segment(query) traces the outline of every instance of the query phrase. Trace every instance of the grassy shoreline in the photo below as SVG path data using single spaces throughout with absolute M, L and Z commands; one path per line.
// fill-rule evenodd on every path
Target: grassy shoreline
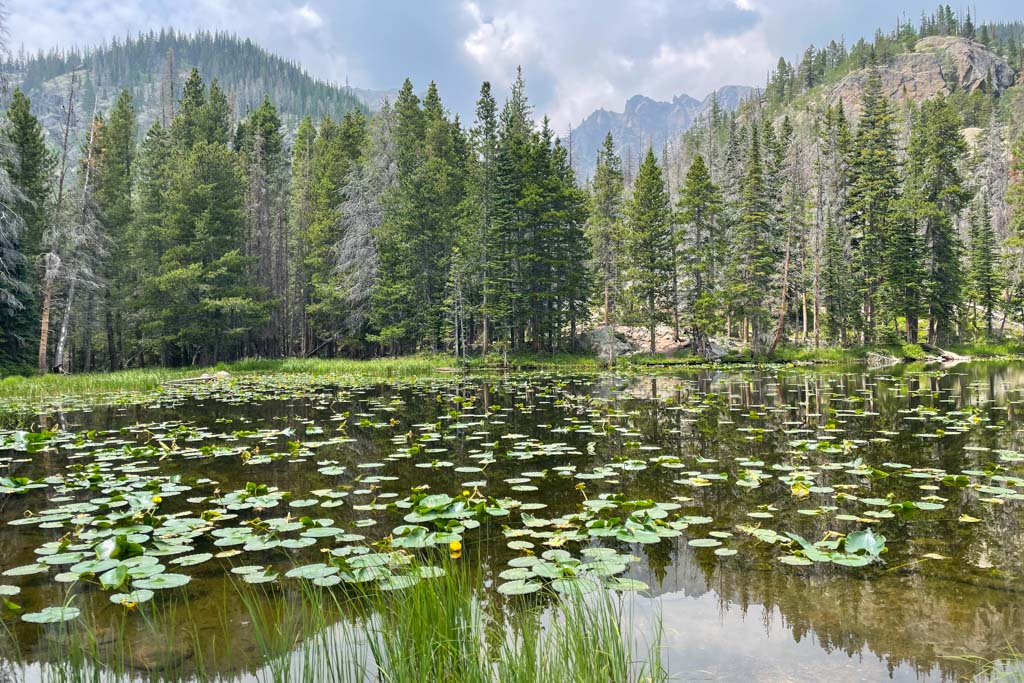
M 483 372 L 509 370 L 542 370 L 565 369 L 596 371 L 606 368 L 605 361 L 591 353 L 539 353 L 525 352 L 500 356 L 496 354 L 462 360 L 443 354 L 423 354 L 393 358 L 381 358 L 365 360 L 308 358 L 248 359 L 207 367 L 151 368 L 65 375 L 24 376 L 16 375 L 0 378 L 0 404 L 4 399 L 25 401 L 127 392 L 150 391 L 166 383 L 198 377 L 205 373 L 226 372 L 232 375 L 261 374 L 301 374 L 356 379 L 387 380 L 429 376 L 449 372 Z M 748 352 L 730 354 L 717 364 L 724 366 L 779 364 L 830 365 L 863 363 L 871 352 L 902 358 L 914 358 L 917 353 L 912 347 L 892 345 L 842 348 L 782 347 L 773 356 L 758 356 Z M 962 344 L 951 346 L 948 350 L 975 360 L 1024 358 L 1024 342 L 1014 342 Z M 667 358 L 660 355 L 639 354 L 619 359 L 616 367 L 621 370 L 674 367 L 698 367 L 708 365 L 703 359 L 693 356 Z M 919 359 L 925 356 L 918 346 Z

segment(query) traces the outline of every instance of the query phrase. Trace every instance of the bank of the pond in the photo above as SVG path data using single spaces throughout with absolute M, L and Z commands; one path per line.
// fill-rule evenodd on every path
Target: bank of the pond
M 301 374 L 349 379 L 389 380 L 462 372 L 492 372 L 571 369 L 596 371 L 607 369 L 607 361 L 591 353 L 552 353 L 521 352 L 501 355 L 492 354 L 461 359 L 445 354 L 422 354 L 392 358 L 360 359 L 287 358 L 281 359 L 258 358 L 218 364 L 211 367 L 148 368 L 72 375 L 10 376 L 0 379 L 0 405 L 61 397 L 98 397 L 117 393 L 150 391 L 163 384 L 199 378 L 205 374 L 224 372 L 234 375 L 257 373 Z M 780 348 L 771 356 L 756 355 L 748 351 L 732 352 L 713 366 L 759 366 L 777 364 L 818 365 L 855 365 L 865 363 L 871 354 L 877 354 L 908 362 L 925 360 L 927 353 L 918 345 L 883 345 L 846 348 L 790 346 Z M 975 360 L 1024 359 L 1024 341 L 1004 341 L 951 345 L 947 351 Z M 697 368 L 710 365 L 704 359 L 693 355 L 671 357 L 641 353 L 617 359 L 617 370 L 672 368 Z

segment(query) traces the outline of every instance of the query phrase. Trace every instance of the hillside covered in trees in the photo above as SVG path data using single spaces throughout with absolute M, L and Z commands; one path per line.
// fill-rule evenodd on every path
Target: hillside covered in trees
M 1024 319 L 1024 98 L 1019 82 L 1021 25 L 979 25 L 945 9 L 856 45 L 809 48 L 798 66 L 782 60 L 759 96 L 744 101 L 734 113 L 715 107 L 683 136 L 663 149 L 646 149 L 634 168 L 626 166 L 609 134 L 590 173 L 573 173 L 568 146 L 533 112 L 521 72 L 504 104 L 483 84 L 471 123 L 448 112 L 433 82 L 420 97 L 411 81 L 375 115 L 339 99 L 336 114 L 297 103 L 270 74 L 253 67 L 247 87 L 231 90 L 191 68 L 174 89 L 156 82 L 96 97 L 93 110 L 58 89 L 56 132 L 46 133 L 29 95 L 67 70 L 61 65 L 13 80 L 2 132 L 0 260 L 0 369 L 83 370 L 215 362 L 249 356 L 376 355 L 442 350 L 461 356 L 507 348 L 541 351 L 577 349 L 581 332 L 596 325 L 668 325 L 700 354 L 710 355 L 714 340 L 730 338 L 768 355 L 784 344 L 815 346 L 982 339 L 1012 332 Z M 983 78 L 968 78 L 945 66 L 961 53 L 992 66 Z M 920 65 L 937 53 L 946 77 L 930 91 L 923 87 L 934 75 Z M 919 89 L 886 90 L 900 68 Z M 303 115 L 291 136 L 285 133 L 284 108 Z M 174 72 L 192 65 L 177 51 Z M 153 47 L 151 66 L 168 63 Z
M 59 145 L 62 107 L 75 78 L 76 107 L 84 127 L 94 114 L 108 112 L 124 89 L 131 95 L 139 130 L 145 132 L 155 121 L 166 127 L 175 112 L 183 84 L 194 67 L 207 82 L 215 80 L 226 95 L 234 118 L 245 117 L 268 96 L 275 104 L 289 133 L 293 133 L 304 116 L 318 120 L 327 115 L 337 119 L 356 109 L 368 110 L 363 97 L 375 97 L 374 93 L 314 79 L 300 65 L 278 57 L 249 40 L 223 33 L 200 32 L 189 35 L 170 29 L 112 40 L 109 44 L 89 49 L 68 48 L 30 54 L 19 50 L 0 61 L 0 71 L 11 87 L 17 87 L 31 100 L 33 112 L 40 118 L 52 144 Z M 11 89 L 0 95 L 0 107 L 10 105 Z

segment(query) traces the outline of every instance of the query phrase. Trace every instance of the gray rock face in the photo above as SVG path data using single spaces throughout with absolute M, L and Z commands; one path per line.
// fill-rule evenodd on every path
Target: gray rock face
M 625 335 L 617 333 L 614 327 L 608 326 L 603 326 L 585 332 L 581 338 L 582 343 L 600 358 L 604 359 L 631 354 L 637 352 L 637 346 L 630 341 Z
M 700 116 L 709 109 L 716 98 L 719 107 L 726 111 L 735 111 L 742 100 L 750 96 L 756 89 L 748 86 L 725 86 L 709 95 L 702 101 L 685 94 L 674 97 L 671 102 L 657 101 L 642 95 L 635 95 L 626 102 L 623 112 L 612 112 L 602 109 L 593 112 L 572 133 L 574 164 L 578 177 L 584 179 L 593 175 L 598 152 L 608 132 L 612 132 L 617 152 L 624 160 L 630 155 L 635 166 L 650 144 L 658 153 L 667 142 L 671 141 L 694 125 Z
M 934 36 L 918 41 L 913 52 L 897 55 L 891 64 L 879 67 L 883 94 L 901 104 L 908 100 L 919 102 L 941 94 L 948 95 L 954 92 L 972 92 L 984 86 L 999 94 L 1016 83 L 1017 74 L 1006 61 L 980 44 L 965 38 Z M 865 68 L 848 74 L 832 89 L 828 100 L 833 104 L 842 103 L 847 114 L 855 121 L 860 114 L 861 97 L 870 73 Z

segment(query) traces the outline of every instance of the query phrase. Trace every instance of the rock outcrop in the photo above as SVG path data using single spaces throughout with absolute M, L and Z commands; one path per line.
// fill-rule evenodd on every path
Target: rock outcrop
M 630 355 L 638 351 L 638 345 L 634 343 L 624 334 L 619 332 L 613 326 L 601 326 L 584 333 L 581 338 L 583 345 L 592 351 L 600 358 L 604 359 Z
M 919 102 L 941 94 L 948 95 L 957 92 L 973 92 L 983 87 L 998 94 L 1015 85 L 1018 75 L 1007 62 L 981 44 L 965 38 L 933 36 L 919 40 L 913 51 L 895 56 L 891 63 L 879 68 L 883 94 L 900 104 L 908 100 Z M 849 73 L 833 87 L 828 97 L 831 104 L 842 103 L 848 116 L 855 120 L 860 116 L 862 94 L 870 73 L 868 68 Z

